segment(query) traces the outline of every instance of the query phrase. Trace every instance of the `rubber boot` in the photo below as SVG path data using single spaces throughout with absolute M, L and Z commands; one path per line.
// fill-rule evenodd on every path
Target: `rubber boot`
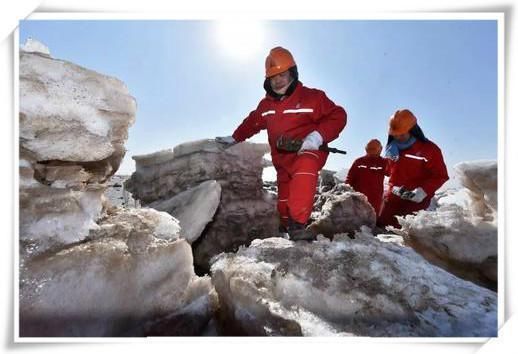
M 278 233 L 277 237 L 288 239 L 289 239 L 288 228 L 281 224 L 278 229 Z
M 294 221 L 293 222 L 290 218 L 290 222 L 288 228 L 288 232 L 290 240 L 294 241 L 305 240 L 310 242 L 314 240 L 315 240 L 315 238 L 313 234 L 310 230 L 306 229 L 305 225 Z

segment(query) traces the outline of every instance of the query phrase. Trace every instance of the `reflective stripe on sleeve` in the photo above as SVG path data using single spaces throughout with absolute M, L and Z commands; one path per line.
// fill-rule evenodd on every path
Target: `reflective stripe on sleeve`
M 262 113 L 261 112 L 261 116 L 264 116 L 262 117 L 269 115 L 277 113 L 274 111 L 276 110 L 268 110 L 270 111 L 266 111 Z
M 295 173 L 294 176 L 299 175 L 306 175 L 317 176 L 317 175 L 313 173 L 301 172 L 297 172 L 299 173 Z
M 313 109 L 311 108 L 302 108 L 298 109 L 288 109 L 283 111 L 283 113 L 312 113 L 313 111 Z
M 404 156 L 410 158 L 420 160 L 424 160 L 422 161 L 429 162 L 427 161 L 429 160 L 424 157 L 408 154 L 404 154 Z

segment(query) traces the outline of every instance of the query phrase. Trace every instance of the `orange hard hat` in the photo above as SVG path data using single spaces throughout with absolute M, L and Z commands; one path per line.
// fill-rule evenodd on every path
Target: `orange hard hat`
M 266 58 L 265 64 L 266 78 L 274 76 L 288 70 L 292 67 L 297 66 L 292 55 L 288 50 L 279 46 L 271 49 L 269 54 Z
M 380 155 L 382 150 L 382 146 L 381 142 L 377 139 L 373 139 L 369 141 L 365 147 L 365 150 L 368 155 Z
M 399 135 L 407 133 L 417 124 L 417 119 L 411 111 L 407 109 L 403 109 L 401 110 L 397 110 L 391 118 L 389 122 L 389 135 L 396 136 L 394 135 Z

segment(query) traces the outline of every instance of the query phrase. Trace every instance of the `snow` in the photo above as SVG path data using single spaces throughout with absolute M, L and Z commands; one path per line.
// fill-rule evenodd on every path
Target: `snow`
M 214 215 L 220 203 L 221 193 L 221 186 L 216 180 L 209 180 L 180 193 L 171 198 L 154 202 L 148 205 L 151 208 L 158 210 L 165 211 L 179 220 L 182 230 L 182 236 L 191 244 L 199 238 L 208 223 L 213 220 Z
M 20 223 L 20 240 L 28 244 L 33 252 L 42 252 L 59 245 L 65 245 L 80 241 L 86 238 L 91 230 L 98 228 L 98 225 L 93 221 L 98 219 L 102 210 L 102 201 L 100 197 L 101 191 L 85 191 L 87 192 L 64 190 L 57 190 L 53 192 L 48 190 L 48 195 L 39 197 L 35 197 L 31 200 L 32 208 L 38 210 L 32 215 L 26 212 L 21 214 Z
M 26 39 L 26 42 L 19 48 L 23 51 L 28 52 L 32 52 L 44 54 L 50 56 L 50 53 L 49 48 L 42 43 L 30 37 Z
M 118 80 L 67 62 L 22 51 L 20 59 L 20 136 L 24 139 L 23 146 L 37 155 L 37 160 L 88 161 L 98 161 L 110 157 L 118 148 L 117 144 L 126 140 L 127 126 L 133 124 L 136 108 L 136 102 L 128 93 L 126 87 Z
M 454 168 L 459 175 L 462 185 L 468 189 L 471 200 L 470 207 L 473 215 L 484 218 L 486 220 L 493 220 L 496 226 L 497 219 L 498 203 L 498 182 L 497 161 L 491 160 L 480 160 L 458 163 Z
M 280 238 L 256 240 L 247 248 L 243 247 L 235 254 L 222 254 L 215 259 L 211 269 L 214 284 L 222 301 L 234 311 L 234 319 L 250 335 L 297 335 L 298 331 L 303 335 L 434 336 L 477 336 L 494 335 L 496 331 L 496 293 L 462 280 L 430 264 L 408 247 L 403 247 L 391 242 L 381 242 L 372 235 L 366 227 L 351 240 L 345 235 L 336 235 L 334 241 L 294 242 Z M 451 317 L 444 309 L 451 312 L 456 303 L 462 307 Z
M 179 314 L 187 315 L 192 320 L 187 322 L 195 330 L 197 326 L 203 327 L 210 317 L 214 294 L 208 277 L 198 278 L 193 273 L 191 248 L 185 240 L 168 241 L 152 238 L 148 248 L 134 253 L 129 243 L 132 238 L 144 236 L 137 233 L 131 233 L 127 239 L 109 237 L 83 243 L 59 252 L 26 262 L 27 269 L 21 275 L 20 307 L 21 311 L 21 335 L 66 336 L 106 336 L 143 335 L 143 327 L 147 327 L 146 331 L 153 333 L 153 321 Z M 186 330 L 169 328 L 169 334 L 174 335 L 176 330 Z
M 468 188 L 462 188 L 458 190 L 452 190 L 448 191 L 442 196 L 437 199 L 438 206 L 441 206 L 454 204 L 459 206 L 465 209 L 467 209 L 471 200 L 470 197 Z
M 155 222 L 155 227 L 154 231 L 155 237 L 161 239 L 172 240 L 177 238 L 176 235 L 180 233 L 181 228 L 179 223 L 177 219 L 166 213 L 158 213 L 158 222 Z
M 22 168 L 32 168 L 32 165 L 28 160 L 24 159 L 20 159 L 19 162 L 19 167 Z
M 277 179 L 277 175 L 276 171 L 274 167 L 267 167 L 263 169 L 262 180 L 265 181 L 276 181 Z
M 401 234 L 407 241 L 430 261 L 459 276 L 489 288 L 496 288 L 497 284 L 498 244 L 497 165 L 496 161 L 473 161 L 457 164 L 455 169 L 463 186 L 457 190 L 451 189 L 443 190 L 437 194 L 437 206 L 426 211 L 420 211 L 413 215 L 409 215 L 403 218 L 398 217 L 402 228 L 396 232 Z

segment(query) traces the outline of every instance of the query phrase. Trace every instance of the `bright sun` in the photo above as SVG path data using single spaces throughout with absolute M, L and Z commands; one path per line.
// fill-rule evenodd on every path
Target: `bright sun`
M 216 35 L 223 54 L 235 59 L 246 59 L 254 55 L 258 54 L 262 47 L 264 39 L 264 26 L 259 21 L 239 21 L 223 20 L 217 22 L 216 30 L 217 34 Z

